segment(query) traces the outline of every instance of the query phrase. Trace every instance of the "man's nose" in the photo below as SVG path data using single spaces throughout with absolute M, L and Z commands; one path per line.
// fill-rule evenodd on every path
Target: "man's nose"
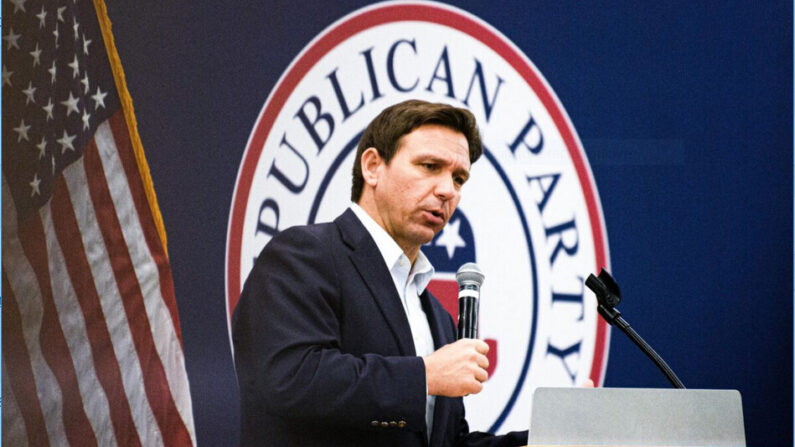
M 441 176 L 436 183 L 435 192 L 434 190 L 436 196 L 443 200 L 449 200 L 453 198 L 457 192 L 453 178 L 448 176 Z

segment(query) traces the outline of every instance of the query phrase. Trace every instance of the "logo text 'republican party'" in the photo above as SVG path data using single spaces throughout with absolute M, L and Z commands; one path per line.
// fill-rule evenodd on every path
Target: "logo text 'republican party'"
M 466 12 L 438 3 L 385 3 L 355 11 L 324 30 L 294 59 L 270 94 L 252 131 L 240 169 L 232 202 L 227 245 L 227 312 L 231 315 L 245 279 L 260 251 L 275 234 L 293 225 L 331 221 L 349 205 L 351 169 L 359 136 L 369 122 L 385 107 L 412 97 L 469 108 L 477 117 L 484 143 L 484 156 L 474 165 L 457 211 L 445 228 L 423 249 L 438 271 L 429 288 L 454 315 L 456 304 L 455 270 L 464 262 L 477 262 L 487 277 L 482 289 L 480 336 L 492 346 L 490 379 L 481 393 L 465 399 L 471 429 L 497 431 L 527 428 L 532 390 L 539 386 L 571 386 L 590 378 L 601 384 L 606 363 L 609 330 L 597 315 L 592 295 L 585 293 L 584 278 L 609 264 L 607 241 L 596 188 L 579 138 L 557 97 L 531 61 L 500 32 Z

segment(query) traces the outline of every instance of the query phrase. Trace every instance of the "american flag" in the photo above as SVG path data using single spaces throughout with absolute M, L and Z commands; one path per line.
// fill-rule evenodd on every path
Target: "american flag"
M 57 1 L 3 0 L 2 33 L 2 303 L 2 441 L 4 445 L 141 446 L 167 445 L 172 446 L 195 445 L 195 433 L 179 323 L 163 227 L 137 131 L 132 108 L 103 2 L 79 0 Z

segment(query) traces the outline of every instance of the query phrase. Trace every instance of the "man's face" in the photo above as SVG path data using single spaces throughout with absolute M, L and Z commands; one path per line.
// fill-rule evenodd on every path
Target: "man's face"
M 420 246 L 430 241 L 448 222 L 460 200 L 461 187 L 469 177 L 470 166 L 468 144 L 464 135 L 447 127 L 436 125 L 423 125 L 401 138 L 397 151 L 388 165 L 382 162 L 377 171 L 377 182 L 374 189 L 379 222 L 405 252 L 413 259 Z

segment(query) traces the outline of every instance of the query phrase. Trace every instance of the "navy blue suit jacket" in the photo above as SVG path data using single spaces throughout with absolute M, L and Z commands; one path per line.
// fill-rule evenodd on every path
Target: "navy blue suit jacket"
M 428 446 L 425 419 L 426 390 L 424 362 L 415 352 L 409 324 L 389 271 L 375 243 L 352 211 L 348 210 L 331 223 L 294 227 L 276 235 L 260 254 L 245 284 L 233 318 L 233 337 L 236 367 L 241 395 L 241 445 L 304 446 Z M 436 402 L 430 446 L 475 445 L 520 445 L 526 443 L 526 432 L 497 437 L 482 433 L 469 433 L 462 399 L 438 396 Z M 449 314 L 429 292 L 425 291 L 420 298 L 428 318 L 436 349 L 455 340 L 455 328 Z

